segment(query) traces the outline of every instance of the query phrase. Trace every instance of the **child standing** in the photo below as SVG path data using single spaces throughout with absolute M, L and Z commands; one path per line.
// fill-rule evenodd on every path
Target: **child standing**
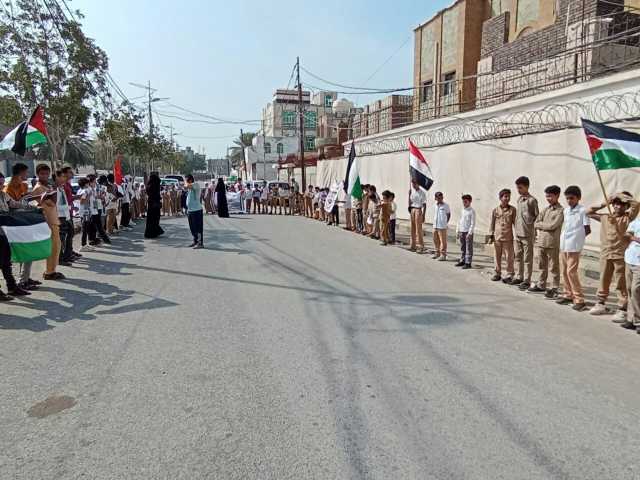
M 77 193 L 79 200 L 79 214 L 81 221 L 82 234 L 81 239 L 81 251 L 91 251 L 93 250 L 91 246 L 87 244 L 91 228 L 91 198 L 89 186 L 89 181 L 85 178 L 80 178 L 78 181 L 79 189 Z
M 449 205 L 443 201 L 443 192 L 437 192 L 435 195 L 434 216 L 433 229 L 433 240 L 435 248 L 435 252 L 432 258 L 441 261 L 446 261 L 447 257 L 447 247 L 448 225 L 451 215 L 451 211 Z
M 413 177 L 411 181 L 408 199 L 410 217 L 411 221 L 411 237 L 410 250 L 414 252 L 423 253 L 424 249 L 424 239 L 423 226 L 427 204 L 427 199 L 425 191 L 420 187 L 418 181 Z
M 377 193 L 376 187 L 374 185 L 370 185 L 369 190 L 369 210 L 370 228 L 369 235 L 371 238 L 378 239 L 380 235 L 380 226 L 379 222 L 380 212 L 380 197 Z
M 345 196 L 344 205 L 346 224 L 345 229 L 351 231 L 353 230 L 352 213 L 352 204 L 353 204 L 351 195 L 347 194 Z
M 548 205 L 540 214 L 535 224 L 537 235 L 536 246 L 538 247 L 540 275 L 538 283 L 527 290 L 530 292 L 546 292 L 545 296 L 550 299 L 556 297 L 560 284 L 559 252 L 561 231 L 564 220 L 563 208 L 558 202 L 561 191 L 560 187 L 555 185 L 545 188 L 545 195 Z M 550 266 L 551 264 L 552 283 L 552 287 L 547 289 L 547 280 Z
M 475 211 L 471 206 L 472 200 L 472 196 L 468 194 L 462 195 L 463 208 L 457 231 L 457 235 L 461 245 L 461 254 L 460 261 L 455 265 L 458 267 L 462 267 L 462 269 L 468 269 L 472 268 L 473 248 L 473 237 L 476 221 L 476 216 Z
M 584 295 L 579 275 L 579 267 L 580 255 L 585 243 L 586 238 L 591 232 L 589 219 L 586 208 L 579 204 L 581 197 L 581 189 L 576 186 L 568 186 L 564 193 L 568 205 L 564 210 L 564 221 L 560 238 L 560 260 L 564 286 L 564 295 L 555 302 L 564 305 L 573 303 L 573 310 L 582 311 L 585 307 Z
M 499 192 L 500 205 L 493 210 L 490 227 L 490 238 L 489 243 L 494 243 L 495 257 L 495 274 L 492 278 L 492 281 L 500 281 L 502 278 L 502 258 L 504 253 L 506 257 L 507 267 L 507 277 L 502 281 L 507 284 L 511 284 L 514 276 L 514 236 L 513 231 L 517 212 L 515 207 L 510 205 L 511 191 L 508 189 L 504 189 Z
M 625 252 L 630 243 L 626 234 L 628 226 L 638 214 L 638 204 L 627 191 L 612 197 L 605 203 L 590 208 L 588 214 L 591 219 L 601 222 L 600 239 L 601 246 L 600 259 L 600 283 L 597 295 L 598 303 L 588 312 L 592 315 L 599 315 L 607 313 L 606 302 L 609 295 L 611 284 L 615 277 L 615 284 L 618 296 L 618 308 L 613 320 L 616 323 L 625 323 L 628 300 L 627 289 L 625 278 Z M 596 213 L 607 206 L 607 204 L 612 205 L 613 214 L 602 214 Z
M 389 224 L 390 240 L 392 245 L 395 245 L 396 241 L 396 230 L 397 210 L 397 206 L 395 202 L 395 194 L 392 192 L 390 192 L 391 198 L 391 212 Z
M 380 225 L 379 230 L 380 228 L 381 245 L 387 246 L 391 241 L 389 230 L 389 226 L 391 215 L 392 208 L 392 204 L 391 191 L 385 190 L 382 194 L 382 200 L 380 203 L 380 214 L 379 221 Z
M 525 290 L 530 288 L 533 268 L 535 229 L 534 225 L 539 213 L 537 200 L 529 193 L 530 182 L 528 178 L 523 176 L 518 178 L 515 183 L 520 196 L 517 203 L 517 212 L 515 224 L 516 239 L 515 246 L 515 253 L 518 265 L 518 277 L 511 282 L 512 285 L 519 285 L 520 290 Z
M 363 194 L 362 204 L 363 226 L 360 233 L 366 236 L 369 232 L 368 216 L 369 212 L 369 190 L 370 186 L 367 184 L 362 186 Z
M 626 276 L 626 285 L 628 297 L 628 306 L 629 308 L 627 320 L 620 325 L 624 328 L 634 330 L 640 335 L 640 220 L 635 218 L 628 226 L 626 230 L 626 240 L 630 242 L 625 252 Z
M 355 225 L 354 231 L 358 233 L 362 233 L 364 227 L 363 223 L 363 200 L 358 198 L 352 197 L 352 205 L 355 212 L 354 227 Z

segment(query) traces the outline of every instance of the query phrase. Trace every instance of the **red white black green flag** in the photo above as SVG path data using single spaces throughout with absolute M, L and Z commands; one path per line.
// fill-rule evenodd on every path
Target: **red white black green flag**
M 33 113 L 28 121 L 22 122 L 6 135 L 0 142 L 0 150 L 10 150 L 21 156 L 24 156 L 27 148 L 30 148 L 36 145 L 47 143 L 47 131 L 44 116 L 44 111 L 42 107 L 38 106 Z
M 640 134 L 608 126 L 603 124 L 581 119 L 594 164 L 598 171 L 605 170 L 611 170 L 629 168 L 640 168 Z

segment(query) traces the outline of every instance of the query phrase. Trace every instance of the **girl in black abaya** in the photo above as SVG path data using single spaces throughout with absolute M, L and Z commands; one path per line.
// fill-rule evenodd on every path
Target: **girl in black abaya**
M 216 197 L 217 203 L 217 208 L 219 217 L 224 218 L 229 218 L 229 213 L 226 194 L 226 187 L 222 178 L 219 178 L 215 190 Z
M 145 238 L 156 238 L 164 233 L 164 230 L 160 227 L 161 205 L 161 184 L 159 176 L 156 174 L 151 174 L 147 187 L 147 200 L 148 204 L 146 221 Z

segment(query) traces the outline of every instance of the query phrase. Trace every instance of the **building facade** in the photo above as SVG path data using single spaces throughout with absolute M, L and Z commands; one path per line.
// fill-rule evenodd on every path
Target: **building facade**
M 637 38 L 634 30 L 640 26 L 640 19 L 630 0 L 496 0 L 491 0 L 490 17 L 483 24 L 480 58 L 478 62 L 477 93 L 477 107 L 484 107 L 546 91 L 554 90 L 634 66 L 640 57 Z
M 245 158 L 247 166 L 249 180 L 264 180 L 269 181 L 277 179 L 279 165 L 288 155 L 297 154 L 299 148 L 298 141 L 299 136 L 286 136 L 278 137 L 262 135 L 256 135 L 253 139 L 251 147 L 245 147 Z
M 426 22 L 417 27 L 414 32 L 414 121 L 426 120 L 475 108 L 475 81 L 467 78 L 476 75 L 480 52 L 483 22 L 490 16 L 490 2 L 486 0 L 458 0 L 449 7 L 439 12 Z
M 275 92 L 272 101 L 262 110 L 262 127 L 266 137 L 279 138 L 299 136 L 298 91 L 280 89 Z M 316 139 L 318 135 L 318 123 L 320 118 L 324 116 L 331 116 L 333 111 L 333 105 L 337 98 L 337 92 L 323 91 L 312 94 L 308 91 L 302 91 L 302 102 L 304 110 L 304 133 L 305 151 L 316 151 Z
M 410 124 L 414 121 L 413 107 L 414 99 L 413 95 L 392 95 L 383 99 L 372 102 L 354 115 L 353 126 L 353 138 L 358 138 L 383 132 L 404 126 Z

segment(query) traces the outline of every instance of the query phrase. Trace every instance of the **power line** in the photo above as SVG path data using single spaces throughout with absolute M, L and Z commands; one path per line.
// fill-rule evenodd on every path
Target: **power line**
M 221 122 L 232 124 L 249 124 L 258 122 L 261 120 L 238 120 L 226 119 L 211 115 L 209 115 L 193 111 L 177 105 L 167 102 L 167 105 L 182 111 L 198 116 L 214 120 Z
M 358 87 L 350 86 L 330 81 L 323 78 L 311 72 L 300 65 L 300 69 L 310 76 L 329 85 L 336 87 L 349 89 L 356 90 L 366 90 L 372 92 L 370 93 L 375 93 L 379 91 L 386 91 L 387 89 L 372 88 L 362 87 Z
M 169 118 L 172 118 L 191 123 L 200 123 L 212 125 L 221 125 L 238 124 L 237 122 L 213 121 L 185 118 L 177 115 L 173 115 L 168 113 L 164 113 L 158 112 L 158 115 Z M 243 124 L 245 123 L 247 122 L 243 122 Z
M 364 81 L 363 85 L 365 85 L 385 66 L 396 54 L 402 50 L 406 44 L 410 41 L 412 37 L 410 35 L 401 45 L 398 49 L 393 52 L 370 76 Z

